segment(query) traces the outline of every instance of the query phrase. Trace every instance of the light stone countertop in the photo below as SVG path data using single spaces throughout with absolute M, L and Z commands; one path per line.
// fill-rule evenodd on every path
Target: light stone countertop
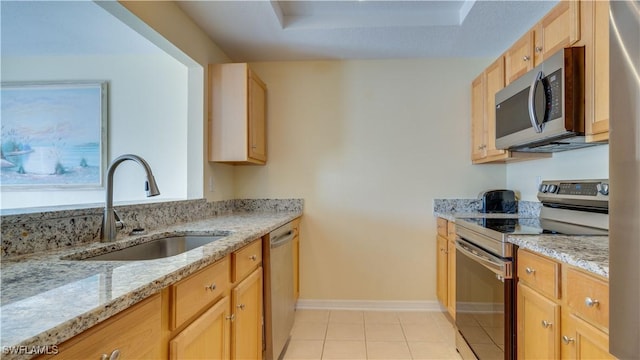
M 2 259 L 1 268 L 2 292 L 1 296 L 0 319 L 2 359 L 23 359 L 31 356 L 4 353 L 7 346 L 34 346 L 57 345 L 203 268 L 282 225 L 302 215 L 299 211 L 283 212 L 257 212 L 235 213 L 172 226 L 141 236 L 132 237 L 110 244 L 96 243 L 33 255 Z M 115 248 L 176 233 L 210 234 L 222 231 L 231 232 L 229 236 L 196 249 L 164 259 L 137 261 L 92 261 L 62 260 L 79 252 L 99 254 L 106 246 Z
M 609 240 L 608 236 L 584 236 L 544 234 L 540 235 L 508 235 L 506 240 L 522 248 L 530 250 L 606 278 L 609 276 Z M 514 218 L 523 217 L 522 215 L 514 214 L 487 214 L 476 212 L 455 213 L 449 212 L 434 212 L 434 216 L 443 218 L 455 222 L 456 218 Z

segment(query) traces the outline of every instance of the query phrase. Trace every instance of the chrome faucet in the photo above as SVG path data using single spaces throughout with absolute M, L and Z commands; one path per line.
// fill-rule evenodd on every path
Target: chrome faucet
M 133 160 L 143 167 L 146 173 L 147 179 L 145 183 L 145 189 L 147 197 L 156 196 L 160 194 L 159 190 L 156 183 L 150 167 L 144 159 L 136 155 L 130 154 L 126 154 L 118 157 L 111 163 L 107 171 L 106 192 L 106 197 L 102 228 L 101 241 L 106 242 L 114 241 L 116 238 L 117 230 L 124 228 L 124 224 L 120 219 L 113 207 L 113 175 L 117 166 L 121 163 L 127 160 Z

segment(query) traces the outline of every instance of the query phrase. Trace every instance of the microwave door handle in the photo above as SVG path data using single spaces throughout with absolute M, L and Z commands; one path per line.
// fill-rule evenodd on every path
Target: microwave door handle
M 534 78 L 530 87 L 529 92 L 529 96 L 528 107 L 530 119 L 531 124 L 536 133 L 541 133 L 543 129 L 542 130 L 542 125 L 538 122 L 538 117 L 535 110 L 535 95 L 538 84 L 544 77 L 544 73 L 540 70 Z

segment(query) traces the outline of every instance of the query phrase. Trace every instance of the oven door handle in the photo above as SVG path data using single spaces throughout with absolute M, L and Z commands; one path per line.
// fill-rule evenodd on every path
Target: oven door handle
M 472 245 L 465 243 L 459 238 L 456 242 L 456 247 L 462 254 L 467 256 L 476 261 L 499 276 L 503 279 L 512 279 L 512 262 L 503 260 L 499 258 L 489 254 L 485 251 Z

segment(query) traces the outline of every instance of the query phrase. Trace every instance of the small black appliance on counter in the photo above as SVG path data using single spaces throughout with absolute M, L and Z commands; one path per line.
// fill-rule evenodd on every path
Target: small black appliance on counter
M 482 201 L 481 213 L 499 213 L 514 214 L 518 212 L 518 205 L 514 191 L 510 190 L 491 190 L 482 192 L 479 196 Z

